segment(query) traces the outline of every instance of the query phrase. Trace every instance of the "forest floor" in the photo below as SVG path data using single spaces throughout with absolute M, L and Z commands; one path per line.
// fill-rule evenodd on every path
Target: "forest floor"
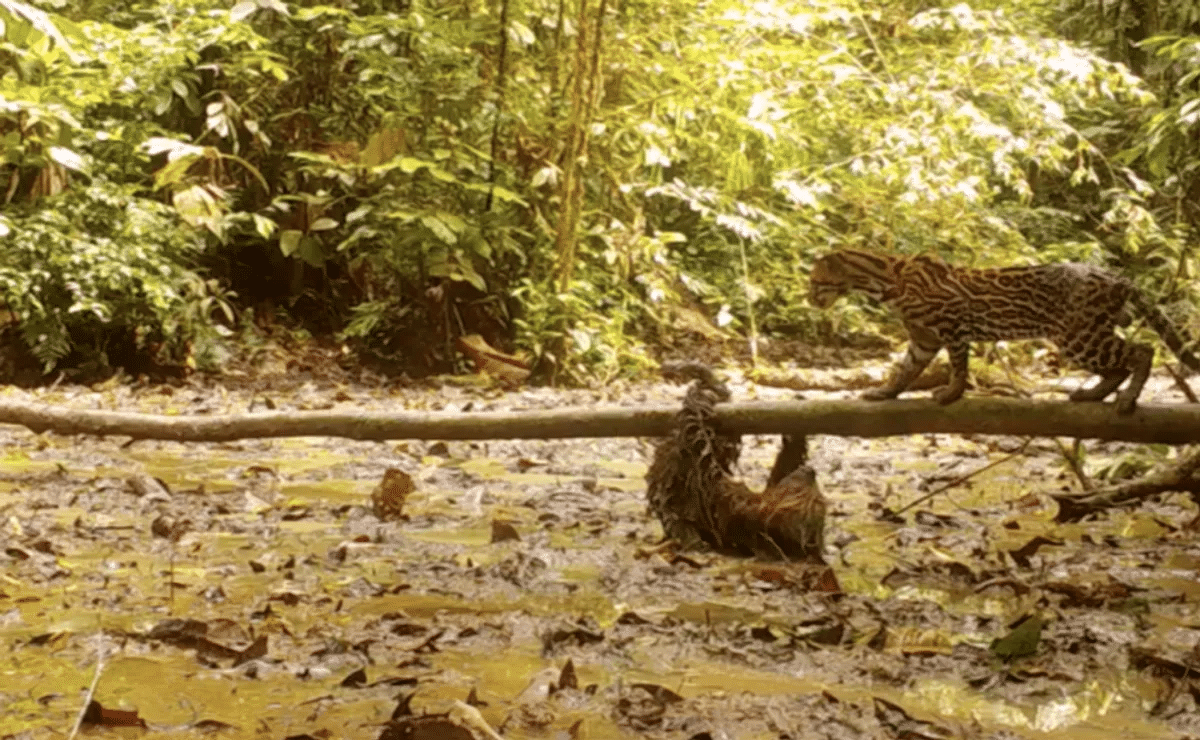
M 192 444 L 40 435 L 0 426 L 0 738 L 66 737 L 94 687 L 88 721 L 101 725 L 144 724 L 157 736 L 377 738 L 485 738 L 485 724 L 507 737 L 831 738 L 1200 738 L 1200 543 L 1194 502 L 1180 494 L 1076 524 L 1056 524 L 1049 494 L 1080 485 L 1057 440 L 927 435 L 879 439 L 814 438 L 812 462 L 830 505 L 825 548 L 842 593 L 809 592 L 787 566 L 658 548 L 662 529 L 646 512 L 643 481 L 652 439 L 369 443 L 323 438 Z M 272 381 L 192 380 L 180 386 L 121 384 L 3 392 L 5 397 L 72 407 L 177 414 L 241 413 L 254 408 L 464 411 L 661 403 L 681 398 L 680 386 L 613 384 L 601 391 L 528 389 L 513 392 L 435 384 L 342 383 L 287 372 Z M 1137 445 L 1088 442 L 1082 468 L 1092 476 L 1143 471 L 1149 455 Z M 404 471 L 414 484 L 400 520 L 383 521 L 372 512 L 371 492 L 390 467 Z M 778 440 L 746 438 L 742 477 L 761 487 Z M 735 400 L 786 398 L 793 392 L 752 385 L 732 371 Z M 1178 400 L 1168 381 L 1155 377 L 1146 395 Z M 898 515 L 905 505 L 952 480 L 950 489 Z M 971 476 L 1025 445 L 1023 453 Z

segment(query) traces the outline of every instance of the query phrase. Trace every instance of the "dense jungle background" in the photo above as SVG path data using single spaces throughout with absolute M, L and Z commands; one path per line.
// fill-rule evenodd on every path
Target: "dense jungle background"
M 265 409 L 466 413 L 679 402 L 683 391 L 656 378 L 661 359 L 698 357 L 720 367 L 736 400 L 841 397 L 878 382 L 904 330 L 883 308 L 853 296 L 820 313 L 805 301 L 813 258 L 841 246 L 930 254 L 973 266 L 1083 260 L 1123 273 L 1192 337 L 1200 337 L 1195 245 L 1200 224 L 1200 0 L 775 1 L 567 0 L 0 0 L 0 404 L 206 417 Z M 186 737 L 541 738 L 1200 738 L 1200 456 L 1195 449 L 1070 440 L 916 434 L 879 439 L 811 437 L 812 465 L 828 503 L 820 580 L 791 566 L 674 548 L 646 512 L 646 439 L 353 442 L 333 437 L 198 443 L 43 433 L 0 427 L 0 738 L 73 737 L 78 730 Z M 1028 394 L 1060 367 L 1045 342 L 980 347 L 973 390 Z M 1104 488 L 1173 464 L 1192 493 L 1155 493 L 1071 522 L 1051 494 Z M 760 489 L 778 440 L 747 436 L 739 475 Z M 1143 399 L 1184 403 L 1164 351 Z M 474 369 L 501 381 L 458 378 Z
M 802 300 L 812 256 L 837 245 L 934 252 L 969 265 L 1080 259 L 1118 266 L 1170 309 L 1195 300 L 1190 248 L 1197 220 L 1200 104 L 1195 65 L 1200 4 L 1189 2 L 782 3 L 474 2 L 58 2 L 5 1 L 0 89 L 4 195 L 0 265 L 4 377 L 24 383 L 101 379 L 117 368 L 157 375 L 220 368 L 271 343 L 326 341 L 349 362 L 417 376 L 463 369 L 456 339 L 472 335 L 531 364 L 537 379 L 580 384 L 647 372 L 665 349 L 698 345 L 781 358 L 789 353 L 769 340 L 863 341 L 893 327 L 877 310 L 857 303 L 821 316 Z

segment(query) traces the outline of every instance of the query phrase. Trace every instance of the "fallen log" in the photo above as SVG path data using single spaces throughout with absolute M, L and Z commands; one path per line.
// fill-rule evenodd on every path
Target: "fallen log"
M 663 436 L 669 433 L 678 406 L 628 407 L 591 407 L 495 412 L 365 412 L 353 410 L 268 412 L 225 415 L 175 416 L 76 409 L 0 400 L 0 423 L 21 425 L 36 433 L 79 434 L 193 442 L 214 442 L 253 438 L 328 436 L 365 440 L 424 439 L 451 440 Z M 1182 444 L 1200 442 L 1200 405 L 1144 405 L 1128 416 L 1117 415 L 1112 404 L 968 397 L 946 407 L 924 398 L 886 401 L 834 400 L 727 403 L 716 408 L 716 427 L 725 434 L 818 434 L 867 437 L 930 433 L 1068 437 L 1149 443 Z

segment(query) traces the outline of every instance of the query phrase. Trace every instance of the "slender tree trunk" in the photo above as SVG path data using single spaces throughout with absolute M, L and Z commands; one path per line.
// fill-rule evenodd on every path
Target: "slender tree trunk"
M 497 164 L 499 153 L 499 140 L 501 120 L 505 107 L 505 93 L 507 74 L 508 20 L 510 0 L 501 0 L 500 21 L 500 34 L 497 66 L 495 111 L 491 138 L 489 184 L 494 188 L 497 177 Z M 491 211 L 493 205 L 494 189 L 490 189 L 488 193 L 485 210 Z
M 607 10 L 607 0 L 600 0 L 594 20 L 589 22 L 587 0 L 579 0 L 577 39 L 571 90 L 571 113 L 566 133 L 559 217 L 556 226 L 557 282 L 559 291 L 567 291 L 573 276 L 578 240 L 578 230 L 584 194 L 584 180 L 582 169 L 587 161 L 589 130 L 599 98 L 601 46 L 604 15 Z

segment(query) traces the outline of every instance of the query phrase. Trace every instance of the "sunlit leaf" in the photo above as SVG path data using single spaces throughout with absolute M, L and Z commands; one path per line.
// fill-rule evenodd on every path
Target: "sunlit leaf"
M 404 150 L 405 142 L 404 130 L 400 128 L 383 128 L 373 133 L 361 155 L 361 163 L 368 167 L 375 167 L 389 161 L 397 154 Z
M 252 214 L 256 232 L 264 239 L 269 239 L 274 233 L 278 229 L 278 225 L 272 220 L 257 214 Z
M 4 0 L 0 5 L 0 20 L 4 14 L 9 16 L 5 23 L 4 33 L 11 42 L 22 43 L 29 40 L 28 31 L 32 29 L 50 39 L 69 56 L 73 63 L 79 63 L 84 60 L 84 56 L 74 50 L 67 36 L 81 42 L 85 42 L 86 36 L 75 23 L 60 16 L 49 14 L 32 5 L 14 0 Z M 16 40 L 18 34 L 24 37 L 21 41 Z
M 420 218 L 421 223 L 443 242 L 449 245 L 457 244 L 457 237 L 454 231 L 436 215 L 425 215 Z
M 557 168 L 550 166 L 540 168 L 536 171 L 530 183 L 531 187 L 536 188 L 546 184 L 557 185 Z
M 246 19 L 254 13 L 259 7 L 257 2 L 253 2 L 249 0 L 243 0 L 230 9 L 229 13 L 231 22 L 237 23 Z
M 205 228 L 219 237 L 224 236 L 224 219 L 225 211 L 222 191 L 210 184 L 197 184 L 174 191 L 172 201 L 177 211 L 184 220 L 193 225 Z
M 576 350 L 582 353 L 588 352 L 592 346 L 592 338 L 590 333 L 581 329 L 571 329 L 568 333 L 574 344 Z
M 84 171 L 85 167 L 84 161 L 80 155 L 72 150 L 62 147 L 53 146 L 48 148 L 48 153 L 52 160 L 66 168 L 75 171 Z
M 144 142 L 142 146 L 151 156 L 166 152 L 172 158 L 188 155 L 199 155 L 203 153 L 203 148 L 189 143 L 162 137 L 151 137 Z
M 513 42 L 522 46 L 530 46 L 535 43 L 536 38 L 533 32 L 525 25 L 517 21 L 510 21 L 508 29 L 509 39 Z

